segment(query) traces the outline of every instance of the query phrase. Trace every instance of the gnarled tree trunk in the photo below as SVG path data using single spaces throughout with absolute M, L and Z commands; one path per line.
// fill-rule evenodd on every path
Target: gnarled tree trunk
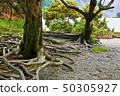
M 20 54 L 21 54 L 27 58 L 32 58 L 37 56 L 38 51 L 42 48 L 43 48 L 43 40 L 42 25 L 42 15 L 41 4 L 41 0 L 26 0 L 26 9 L 27 7 L 26 11 L 25 18 L 24 30 L 23 39 L 20 45 Z
M 87 18 L 84 26 L 84 30 L 82 36 L 82 40 L 87 40 L 85 41 L 91 40 L 90 35 L 91 37 L 92 31 L 92 21 L 88 19 L 87 21 Z

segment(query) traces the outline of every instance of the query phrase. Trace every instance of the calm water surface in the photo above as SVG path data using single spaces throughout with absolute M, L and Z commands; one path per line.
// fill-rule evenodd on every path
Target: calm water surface
M 109 22 L 107 24 L 110 29 L 115 28 L 115 32 L 120 32 L 120 18 L 107 18 L 105 19 Z

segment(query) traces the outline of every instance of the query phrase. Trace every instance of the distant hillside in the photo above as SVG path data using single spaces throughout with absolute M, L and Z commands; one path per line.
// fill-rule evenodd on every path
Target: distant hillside
M 115 0 L 113 6 L 115 6 L 115 8 L 108 11 L 101 11 L 103 12 L 103 16 L 110 17 L 115 17 L 118 12 L 120 12 L 120 0 Z M 81 9 L 81 7 L 86 5 L 86 2 L 88 2 L 89 4 L 90 0 L 72 0 L 78 3 L 78 7 L 80 7 Z M 44 11 L 45 10 L 49 7 L 50 7 L 50 6 L 52 2 L 53 1 L 55 0 L 44 0 L 43 5 L 42 3 L 43 7 Z M 107 2 L 111 0 L 106 0 Z

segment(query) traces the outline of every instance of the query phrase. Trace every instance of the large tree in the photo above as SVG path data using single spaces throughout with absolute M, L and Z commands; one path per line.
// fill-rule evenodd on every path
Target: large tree
M 43 48 L 43 40 L 42 25 L 42 13 L 41 4 L 41 0 L 26 0 L 26 10 L 25 19 L 24 30 L 23 39 L 20 46 L 20 53 L 26 57 L 30 58 L 38 56 L 37 55 L 37 54 L 40 50 L 41 49 Z
M 32 79 L 39 79 L 39 71 L 43 68 L 49 65 L 63 65 L 71 69 L 72 69 L 71 67 L 65 64 L 64 63 L 63 61 L 58 58 L 55 58 L 54 55 L 49 52 L 45 52 L 43 46 L 43 40 L 42 23 L 42 13 L 41 4 L 41 0 L 18 0 L 21 2 L 18 2 L 21 7 L 25 14 L 25 21 L 24 28 L 23 39 L 20 45 L 20 48 L 19 53 L 26 58 L 30 58 L 31 59 L 21 60 L 10 60 L 8 61 L 4 56 L 0 57 L 0 61 L 1 60 L 10 67 L 12 71 L 17 72 L 15 73 L 19 74 L 21 79 L 25 79 L 24 73 L 27 77 L 28 76 L 32 77 Z M 36 70 L 36 76 L 32 75 L 34 74 L 29 73 L 25 67 L 25 66 L 29 66 L 28 70 L 29 69 Z M 13 67 L 15 66 L 10 64 L 18 64 L 19 68 Z M 64 57 L 72 61 L 73 64 L 75 62 L 71 59 L 65 56 Z M 23 7 L 21 1 L 23 1 L 23 2 L 26 7 Z M 62 57 L 62 56 L 62 55 L 59 56 Z M 16 51 L 12 52 L 13 53 Z M 4 79 L 6 78 L 1 78 Z M 20 67 L 20 71 L 19 69 Z
M 106 6 L 105 1 L 106 0 L 90 0 L 90 4 L 88 12 L 85 12 L 77 7 L 69 4 L 65 1 L 63 0 L 60 1 L 65 5 L 66 5 L 66 7 L 73 9 L 77 11 L 83 15 L 85 19 L 86 23 L 85 21 L 84 30 L 82 36 L 82 41 L 87 41 L 87 43 L 90 39 L 90 38 L 92 31 L 92 21 L 97 15 L 98 14 L 102 11 L 104 10 L 108 10 L 113 8 L 115 8 L 110 6 L 113 4 L 114 0 L 110 0 L 110 1 Z M 98 5 L 99 9 L 99 11 L 98 9 L 95 13 L 94 10 L 97 5 L 97 1 L 99 1 Z

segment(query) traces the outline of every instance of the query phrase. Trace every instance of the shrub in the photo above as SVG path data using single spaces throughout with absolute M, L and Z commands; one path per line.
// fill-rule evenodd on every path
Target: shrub
M 70 33 L 71 32 L 73 28 L 73 24 L 70 23 L 66 21 L 55 21 L 55 20 L 51 23 L 50 24 L 50 31 L 56 31 L 59 32 L 57 31 L 62 32 Z
M 73 26 L 72 32 L 73 34 L 83 32 L 84 27 L 85 19 L 82 19 L 78 22 L 76 19 L 75 21 L 74 28 Z
M 45 21 L 46 19 L 45 24 L 48 26 L 46 27 L 50 27 L 50 23 L 52 23 L 52 21 L 57 20 L 59 22 L 60 21 L 61 23 L 61 20 L 65 21 L 63 20 L 68 20 L 69 23 L 69 19 L 75 20 L 75 19 L 79 17 L 79 13 L 76 11 L 72 9 L 68 8 L 63 4 L 62 4 L 60 0 L 54 0 L 51 5 L 48 9 L 44 11 L 45 16 L 44 17 Z M 67 3 L 72 5 L 77 6 L 77 3 L 74 2 L 69 0 L 66 0 Z
M 104 52 L 108 52 L 108 48 L 104 47 L 106 46 L 102 46 L 96 47 L 98 46 L 93 46 L 92 51 L 96 53 Z

